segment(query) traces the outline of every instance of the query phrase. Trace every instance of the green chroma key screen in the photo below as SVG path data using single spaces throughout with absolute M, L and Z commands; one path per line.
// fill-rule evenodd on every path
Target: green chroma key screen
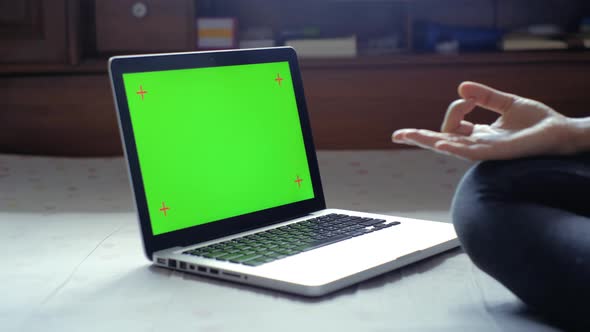
M 314 194 L 288 61 L 270 63 L 241 65 L 123 74 L 124 83 L 153 232 L 156 235 L 313 198 Z

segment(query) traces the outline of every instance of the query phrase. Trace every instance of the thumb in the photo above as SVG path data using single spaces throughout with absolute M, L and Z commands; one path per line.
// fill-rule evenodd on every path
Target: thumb
M 512 106 L 519 97 L 515 95 L 503 92 L 482 84 L 473 82 L 464 82 L 459 85 L 458 92 L 463 99 L 473 99 L 477 105 L 483 108 L 502 114 L 506 113 Z

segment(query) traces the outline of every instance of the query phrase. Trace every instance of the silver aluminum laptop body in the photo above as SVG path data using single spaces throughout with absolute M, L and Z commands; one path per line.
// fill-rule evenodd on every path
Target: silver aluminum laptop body
M 304 100 L 302 85 L 294 51 L 289 47 L 264 49 L 182 53 L 115 57 L 110 60 L 109 71 L 119 118 L 120 127 L 137 206 L 145 252 L 155 265 L 194 274 L 308 296 L 320 296 L 448 250 L 457 247 L 459 243 L 452 225 L 445 223 L 336 209 L 325 208 L 319 175 L 314 173 L 317 163 L 311 137 L 305 133 L 310 130 Z M 310 210 L 309 206 L 301 207 L 303 213 L 298 213 L 297 202 L 286 212 L 291 218 L 285 218 L 284 212 L 278 213 L 276 220 L 265 220 L 264 224 L 247 228 L 243 222 L 253 223 L 257 216 L 274 216 L 273 211 L 253 212 L 252 218 L 237 216 L 232 223 L 214 222 L 208 225 L 162 234 L 154 235 L 151 226 L 133 133 L 122 78 L 122 74 L 177 68 L 205 67 L 246 62 L 251 63 L 280 60 L 284 58 L 290 62 L 304 135 L 310 160 L 310 168 L 317 184 L 316 195 L 320 203 Z M 191 255 L 186 252 L 231 240 L 329 214 L 339 214 L 384 220 L 383 225 L 395 223 L 395 225 L 282 258 L 257 266 L 253 266 Z
M 174 268 L 183 271 L 307 296 L 320 296 L 354 284 L 378 275 L 404 266 L 459 246 L 452 224 L 335 209 L 326 209 L 305 217 L 296 219 L 265 228 L 243 233 L 197 245 L 183 248 L 172 248 L 154 253 L 155 265 Z M 211 244 L 273 228 L 330 213 L 341 213 L 350 215 L 384 219 L 391 222 L 398 221 L 399 225 L 332 244 L 256 267 L 251 267 L 243 265 L 189 256 L 182 254 L 186 250 Z

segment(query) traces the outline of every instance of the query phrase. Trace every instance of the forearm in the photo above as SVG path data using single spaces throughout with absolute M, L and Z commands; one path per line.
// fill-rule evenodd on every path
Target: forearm
M 572 128 L 574 144 L 576 148 L 576 152 L 581 152 L 590 151 L 590 117 L 586 117 L 584 118 L 572 118 Z

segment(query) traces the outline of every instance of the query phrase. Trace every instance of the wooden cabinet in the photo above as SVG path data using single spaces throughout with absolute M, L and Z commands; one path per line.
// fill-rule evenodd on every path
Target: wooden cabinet
M 196 45 L 194 23 L 194 0 L 101 0 L 95 2 L 96 38 L 96 48 L 98 53 L 110 53 L 120 51 L 135 52 L 160 51 L 184 51 L 194 49 Z
M 77 28 L 78 2 L 74 1 L 62 0 L 0 0 L 0 62 L 4 63 L 25 62 L 41 62 L 76 63 L 79 55 Z
M 321 22 L 323 13 L 311 12 L 318 6 L 327 7 L 328 1 L 298 0 L 26 0 L 17 1 L 0 0 L 0 152 L 75 155 L 116 155 L 122 153 L 114 106 L 107 74 L 107 57 L 113 54 L 158 51 L 178 51 L 194 49 L 194 15 L 205 2 L 217 7 L 212 14 L 242 17 L 241 23 L 254 26 L 264 21 L 276 29 L 313 18 Z M 587 89 L 590 79 L 590 51 L 563 51 L 557 52 L 482 53 L 445 55 L 405 53 L 382 56 L 361 56 L 351 59 L 300 60 L 306 95 L 316 147 L 320 149 L 386 149 L 403 147 L 391 144 L 390 135 L 393 130 L 404 127 L 438 129 L 446 107 L 457 97 L 456 88 L 462 80 L 474 80 L 525 96 L 541 100 L 559 111 L 571 116 L 588 116 Z M 433 12 L 444 7 L 440 14 L 450 23 L 452 11 L 437 0 L 402 0 L 421 9 L 425 2 L 433 4 L 427 9 Z M 471 12 L 486 13 L 488 1 L 470 0 L 453 0 L 473 6 L 458 12 L 471 19 Z M 472 114 L 472 120 L 488 122 L 494 119 L 494 113 L 480 111 Z M 340 25 L 361 27 L 359 23 L 337 17 Z M 585 0 L 570 0 L 568 8 L 578 8 Z M 355 10 L 363 1 L 332 1 L 347 6 L 354 2 Z M 511 2 L 503 0 L 499 12 L 507 11 Z M 297 8 L 309 11 L 309 15 L 298 14 Z M 510 22 L 499 21 L 500 26 L 510 26 Z M 427 14 L 413 13 L 418 17 Z M 521 4 L 525 0 L 513 0 Z
M 33 75 L 0 77 L 0 140 L 0 152 L 5 153 L 53 154 L 78 156 L 93 155 L 114 155 L 122 153 L 117 123 L 108 79 L 105 74 L 93 75 L 87 73 L 83 75 L 46 74 L 37 76 Z
M 458 98 L 457 87 L 464 80 L 476 81 L 540 101 L 571 117 L 590 116 L 587 100 L 587 91 L 590 80 L 590 53 L 569 53 L 534 52 L 530 53 L 496 54 L 469 54 L 452 56 L 436 55 L 401 55 L 393 57 L 367 57 L 355 60 L 302 61 L 302 70 L 307 100 L 316 146 L 323 149 L 389 149 L 402 147 L 391 143 L 390 136 L 394 130 L 407 127 L 439 130 L 446 109 L 451 102 Z M 491 111 L 477 110 L 468 116 L 469 120 L 480 123 L 490 123 L 498 117 Z

